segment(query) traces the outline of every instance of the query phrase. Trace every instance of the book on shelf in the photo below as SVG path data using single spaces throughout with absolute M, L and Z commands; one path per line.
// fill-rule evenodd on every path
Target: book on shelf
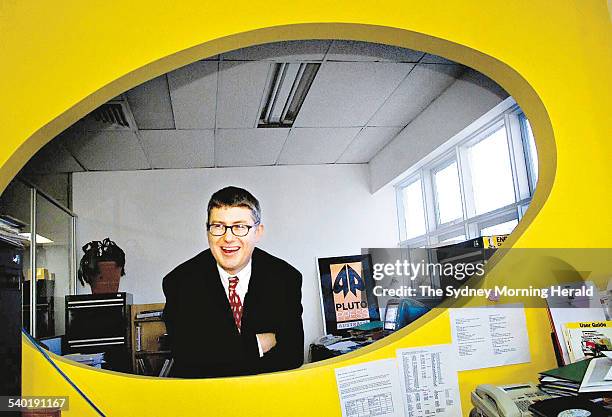
M 150 310 L 148 311 L 144 311 L 137 313 L 135 317 L 136 319 L 155 318 L 162 317 L 163 313 L 163 310 Z
M 590 321 L 586 322 L 575 322 L 565 323 L 563 329 L 563 333 L 570 361 L 572 363 L 583 359 L 596 357 L 601 351 L 612 351 L 612 321 Z
M 145 361 L 143 358 L 137 358 L 136 361 L 136 365 L 137 369 L 136 370 L 137 374 L 143 375 L 147 375 L 147 371 L 148 371 Z
M 174 362 L 174 358 L 169 358 L 164 361 L 164 363 L 159 373 L 159 377 L 167 377 L 172 367 Z
M 165 375 L 166 368 L 168 367 L 170 360 L 168 359 L 166 359 L 160 371 L 159 376 L 160 377 L 164 377 Z
M 137 325 L 135 328 L 135 351 L 141 351 L 142 347 L 142 329 L 140 325 Z

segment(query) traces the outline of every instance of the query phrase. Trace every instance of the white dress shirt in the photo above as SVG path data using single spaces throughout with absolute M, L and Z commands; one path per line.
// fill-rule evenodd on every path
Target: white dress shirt
M 235 289 L 237 294 L 244 306 L 244 299 L 247 292 L 252 270 L 252 262 L 250 261 L 241 271 L 234 275 L 230 274 L 226 271 L 218 264 L 217 265 L 222 284 L 225 290 L 226 295 L 229 301 L 229 278 L 234 277 L 238 277 L 238 283 Z
M 227 272 L 218 264 L 217 265 L 218 270 L 221 281 L 225 291 L 225 293 L 229 301 L 229 278 L 234 277 L 238 277 L 238 283 L 235 289 L 236 293 L 240 298 L 242 304 L 244 307 L 244 301 L 248 288 L 251 276 L 252 267 L 252 263 L 250 260 L 247 265 L 240 271 L 236 274 L 232 275 Z M 261 344 L 258 337 L 256 337 L 260 357 L 264 356 L 263 355 Z

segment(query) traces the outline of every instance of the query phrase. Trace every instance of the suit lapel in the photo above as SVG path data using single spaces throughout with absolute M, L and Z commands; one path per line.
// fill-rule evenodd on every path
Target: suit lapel
M 243 306 L 246 310 L 247 302 L 250 303 L 255 298 L 257 298 L 260 287 L 261 275 L 261 266 L 258 261 L 258 256 L 256 256 L 256 250 L 255 250 L 252 257 L 251 271 L 251 275 L 249 280 L 249 284 L 245 298 L 243 301 Z
M 262 259 L 259 252 L 259 249 L 255 248 L 252 258 L 252 267 L 248 290 L 243 301 L 243 311 L 242 324 L 243 328 L 249 325 L 250 321 L 250 313 L 257 310 L 257 306 L 264 302 L 265 302 L 266 288 L 266 266 L 262 263 Z
M 229 301 L 219 275 L 216 262 L 209 251 L 210 260 L 207 263 L 207 272 L 205 273 L 204 280 L 207 294 L 209 294 L 208 300 L 214 305 L 214 310 L 219 312 L 219 320 L 232 327 L 235 332 L 238 332 L 233 318 Z

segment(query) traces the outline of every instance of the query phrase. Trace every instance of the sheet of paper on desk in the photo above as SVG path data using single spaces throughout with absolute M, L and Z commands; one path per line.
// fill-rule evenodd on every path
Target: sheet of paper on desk
M 451 345 L 434 345 L 414 348 L 396 350 L 399 362 L 403 404 L 407 416 L 414 417 L 427 417 L 435 415 L 437 417 L 462 417 L 457 372 L 456 358 Z
M 389 417 L 404 417 L 397 364 L 395 359 L 385 359 L 336 369 L 336 378 L 343 417 L 372 417 L 376 416 Z
M 522 305 L 518 304 L 501 307 L 462 308 L 450 310 L 451 329 L 453 342 L 459 365 L 459 370 L 467 370 L 530 362 L 529 342 L 527 333 L 525 313 Z

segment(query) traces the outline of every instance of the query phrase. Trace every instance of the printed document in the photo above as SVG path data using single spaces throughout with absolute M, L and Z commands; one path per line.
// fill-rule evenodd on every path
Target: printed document
M 397 350 L 398 359 L 401 373 L 400 379 L 403 397 L 403 404 L 407 416 L 414 417 L 436 416 L 441 417 L 462 417 L 457 374 L 456 359 L 451 345 L 435 345 L 430 346 Z
M 529 342 L 526 326 L 526 320 L 523 305 L 507 305 L 503 308 L 497 307 L 465 308 L 451 309 L 450 314 L 452 336 L 460 370 L 467 370 L 530 362 Z
M 377 416 L 388 417 L 403 417 L 404 413 L 401 396 L 397 364 L 395 359 L 385 359 L 336 369 L 336 378 L 343 417 L 373 417 Z

